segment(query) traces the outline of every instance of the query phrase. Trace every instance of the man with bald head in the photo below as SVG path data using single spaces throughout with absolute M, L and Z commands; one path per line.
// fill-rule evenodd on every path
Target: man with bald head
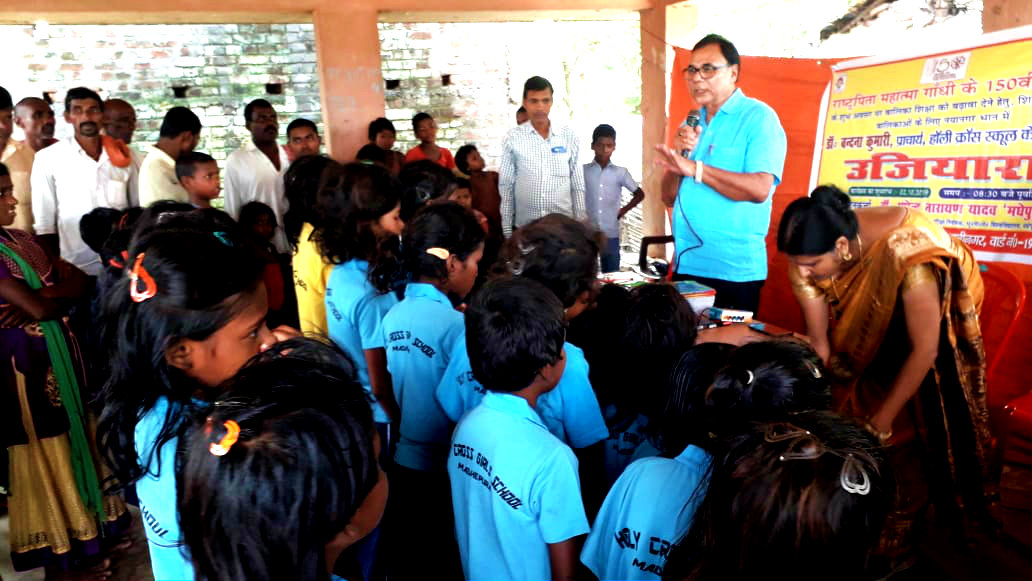
M 112 98 L 104 101 L 103 120 L 102 124 L 105 134 L 121 141 L 126 144 L 130 152 L 133 166 L 139 176 L 145 156 L 146 155 L 131 146 L 134 133 L 136 129 L 137 118 L 135 110 L 130 103 L 122 99 Z
M 55 124 L 55 115 L 50 105 L 42 99 L 34 97 L 26 97 L 17 103 L 15 110 L 15 123 L 22 131 L 24 135 L 24 143 L 35 152 L 39 151 L 58 141 L 54 138 Z
M 11 227 L 28 232 L 33 234 L 33 218 L 31 208 L 31 195 L 30 178 L 34 155 L 34 151 L 26 145 L 11 138 L 14 124 L 14 109 L 11 97 L 8 91 L 0 86 L 0 162 L 8 168 L 14 191 L 14 195 L 17 202 L 15 219 Z

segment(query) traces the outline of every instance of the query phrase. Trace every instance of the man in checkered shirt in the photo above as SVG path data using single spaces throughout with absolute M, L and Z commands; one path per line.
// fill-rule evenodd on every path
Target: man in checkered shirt
M 579 148 L 576 133 L 568 126 L 553 126 L 548 116 L 552 105 L 553 87 L 547 79 L 536 76 L 525 81 L 522 103 L 529 115 L 529 120 L 508 132 L 504 141 L 500 170 L 501 219 L 503 231 L 507 238 L 513 230 L 547 214 L 561 213 L 577 219 L 585 218 L 585 189 L 583 172 L 578 162 Z

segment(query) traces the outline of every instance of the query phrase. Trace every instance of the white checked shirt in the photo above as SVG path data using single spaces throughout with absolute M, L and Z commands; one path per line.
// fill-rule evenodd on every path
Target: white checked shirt
M 288 206 L 285 196 L 283 176 L 290 164 L 284 148 L 277 146 L 280 165 L 279 172 L 265 154 L 255 146 L 251 140 L 247 140 L 240 148 L 229 155 L 226 164 L 224 187 L 225 211 L 235 219 L 239 218 L 241 208 L 250 201 L 260 201 L 272 209 L 277 219 L 277 227 L 273 240 L 278 252 L 289 253 L 290 249 L 283 227 L 283 218 Z
M 90 275 L 98 275 L 101 268 L 99 256 L 88 247 L 82 239 L 79 228 L 79 222 L 82 216 L 98 207 L 125 209 L 137 198 L 137 170 L 132 164 L 124 168 L 114 167 L 103 147 L 98 160 L 89 157 L 73 136 L 61 140 L 36 153 L 31 174 L 32 206 L 35 222 L 35 230 L 38 235 L 59 234 L 60 256 Z
M 548 139 L 543 139 L 529 120 L 508 132 L 504 141 L 500 169 L 501 220 L 504 234 L 509 237 L 514 229 L 550 213 L 561 213 L 577 219 L 585 218 L 585 191 L 583 170 L 578 161 L 579 148 L 576 133 L 567 126 L 550 125 Z

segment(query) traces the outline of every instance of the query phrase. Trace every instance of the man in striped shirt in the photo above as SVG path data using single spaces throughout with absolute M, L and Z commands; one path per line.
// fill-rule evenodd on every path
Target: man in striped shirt
M 523 94 L 523 103 L 530 120 L 509 131 L 503 143 L 500 171 L 501 218 L 503 233 L 508 237 L 514 229 L 550 213 L 561 213 L 577 219 L 585 218 L 585 189 L 583 172 L 578 162 L 579 149 L 576 133 L 568 126 L 553 126 L 548 116 L 552 105 L 553 89 L 548 80 L 535 76 L 525 82 Z

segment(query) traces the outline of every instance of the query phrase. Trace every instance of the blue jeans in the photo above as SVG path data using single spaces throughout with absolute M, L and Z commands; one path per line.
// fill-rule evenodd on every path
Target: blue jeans
M 606 238 L 604 246 L 600 250 L 600 270 L 604 273 L 619 271 L 620 265 L 620 240 L 618 236 L 611 238 Z

